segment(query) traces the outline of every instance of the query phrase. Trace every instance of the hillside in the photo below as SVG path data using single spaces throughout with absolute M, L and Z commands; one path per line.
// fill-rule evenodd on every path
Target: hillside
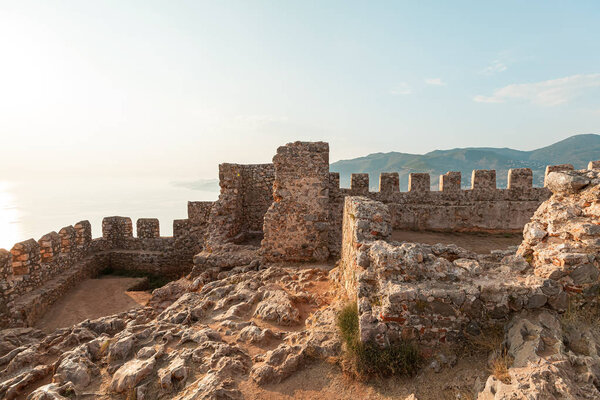
M 460 148 L 448 150 L 436 150 L 423 155 L 409 154 L 396 152 L 376 153 L 363 157 L 347 160 L 340 160 L 330 165 L 330 171 L 340 173 L 341 187 L 350 187 L 350 173 L 369 173 L 371 190 L 377 190 L 380 172 L 398 172 L 400 176 L 400 184 L 401 190 L 406 190 L 408 185 L 408 175 L 412 172 L 430 172 L 432 186 L 437 188 L 439 175 L 449 171 L 461 171 L 463 186 L 470 186 L 471 170 L 476 169 L 497 169 L 497 187 L 506 187 L 508 170 L 512 168 L 528 167 L 533 170 L 534 186 L 542 186 L 545 167 L 554 164 L 571 163 L 577 168 L 584 168 L 590 160 L 600 160 L 600 135 L 594 134 L 583 134 L 573 136 L 546 147 L 530 151 L 523 151 L 506 148 Z

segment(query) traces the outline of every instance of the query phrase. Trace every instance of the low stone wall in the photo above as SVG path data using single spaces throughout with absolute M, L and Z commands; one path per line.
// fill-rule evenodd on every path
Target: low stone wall
M 478 255 L 452 245 L 427 245 L 412 243 L 398 243 L 386 241 L 392 230 L 390 213 L 387 205 L 365 197 L 346 197 L 344 206 L 342 255 L 336 277 L 349 297 L 358 303 L 361 341 L 373 341 L 384 346 L 402 339 L 415 340 L 426 346 L 436 346 L 443 342 L 456 343 L 463 339 L 465 334 L 475 334 L 486 326 L 505 322 L 511 313 L 523 309 L 546 307 L 563 310 L 567 307 L 567 294 L 559 283 L 535 275 L 531 266 L 513 251 L 496 251 L 489 255 Z
M 42 316 L 47 312 L 49 306 L 53 304 L 79 283 L 84 280 L 97 276 L 109 263 L 109 253 L 95 253 L 93 255 L 83 258 L 63 273 L 48 281 L 42 286 L 23 295 L 15 298 L 1 315 L 0 326 L 5 327 L 31 326 Z
M 130 217 L 104 217 L 102 225 L 102 238 L 92 239 L 90 222 L 83 221 L 42 236 L 38 242 L 32 239 L 15 244 L 10 252 L 0 248 L 0 326 L 14 326 L 31 325 L 52 304 L 80 281 L 94 276 L 104 269 L 134 270 L 178 278 L 192 270 L 194 255 L 201 251 L 208 220 L 208 214 L 213 202 L 189 202 L 188 207 L 188 219 L 174 221 L 174 237 L 160 237 L 159 221 L 155 219 L 140 218 L 136 224 L 138 238 L 133 236 L 133 225 Z

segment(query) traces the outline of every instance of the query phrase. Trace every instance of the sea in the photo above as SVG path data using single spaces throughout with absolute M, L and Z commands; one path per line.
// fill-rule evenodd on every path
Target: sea
M 102 218 L 106 216 L 124 216 L 131 217 L 135 228 L 135 221 L 139 218 L 159 218 L 161 236 L 171 236 L 173 220 L 187 218 L 187 201 L 212 201 L 218 199 L 218 190 L 195 190 L 167 179 L 145 178 L 110 178 L 88 179 L 67 178 L 63 179 L 40 177 L 41 178 L 15 181 L 0 180 L 0 248 L 10 250 L 15 243 L 32 238 L 36 240 L 48 233 L 54 231 L 58 232 L 64 226 L 73 225 L 80 220 L 89 220 L 92 227 L 92 236 L 96 238 L 102 236 L 101 227 Z

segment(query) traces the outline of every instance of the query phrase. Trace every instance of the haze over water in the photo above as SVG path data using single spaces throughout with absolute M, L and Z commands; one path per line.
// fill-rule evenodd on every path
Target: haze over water
M 50 179 L 43 178 L 38 180 L 0 181 L 0 247 L 10 250 L 15 243 L 32 238 L 37 240 L 43 235 L 52 231 L 58 232 L 64 226 L 72 225 L 81 220 L 89 220 L 92 226 L 92 234 L 94 238 L 101 236 L 101 221 L 104 216 L 118 215 L 131 217 L 134 225 L 138 218 L 158 218 L 160 222 L 160 231 L 162 236 L 172 236 L 172 220 L 187 218 L 187 200 L 216 200 L 219 192 L 201 191 L 173 185 L 170 180 L 149 178 L 87 179 L 76 178 Z

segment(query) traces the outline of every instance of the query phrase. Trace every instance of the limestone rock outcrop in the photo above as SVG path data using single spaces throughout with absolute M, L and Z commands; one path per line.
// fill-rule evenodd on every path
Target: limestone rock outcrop
M 540 206 L 524 229 L 524 239 L 518 251 L 534 268 L 535 275 L 557 281 L 574 292 L 580 292 L 597 284 L 600 270 L 600 171 L 596 170 L 551 172 L 547 178 L 547 185 L 554 194 Z

